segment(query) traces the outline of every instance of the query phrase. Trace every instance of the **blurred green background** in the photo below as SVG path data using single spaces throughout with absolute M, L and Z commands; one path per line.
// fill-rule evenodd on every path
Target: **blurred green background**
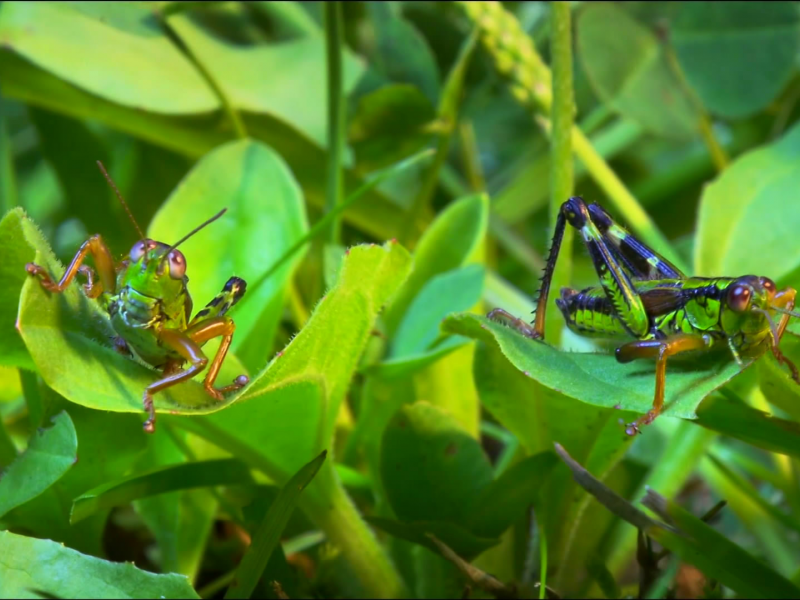
M 0 216 L 0 469 L 0 597 L 235 596 L 233 582 L 252 580 L 251 597 L 280 597 L 275 580 L 289 597 L 454 597 L 468 585 L 474 597 L 747 597 L 796 597 L 800 590 L 800 389 L 769 355 L 742 373 L 727 357 L 669 363 L 666 414 L 631 440 L 621 424 L 646 411 L 652 398 L 652 363 L 617 364 L 607 345 L 570 334 L 550 301 L 546 348 L 478 317 L 497 306 L 529 322 L 558 207 L 570 194 L 598 202 L 635 235 L 694 276 L 736 276 L 751 273 L 800 289 L 800 71 L 800 9 L 795 2 L 60 2 L 0 2 Z M 112 353 L 104 315 L 75 288 L 56 300 L 28 281 L 23 265 L 37 257 L 58 274 L 87 237 L 98 232 L 120 260 L 140 236 L 95 164 L 102 160 L 145 234 L 170 244 L 225 206 L 229 213 L 183 245 L 196 312 L 235 274 L 248 280 L 248 293 L 232 314 L 238 329 L 222 375 L 249 374 L 252 384 L 222 405 L 211 405 L 197 382 L 157 398 L 160 430 L 152 438 L 141 433 L 141 392 L 155 374 Z M 582 243 L 570 235 L 560 257 L 553 289 L 597 285 L 596 274 Z M 635 514 L 647 486 L 695 515 L 684 520 L 648 505 L 651 530 Z M 558 443 L 597 479 L 576 482 L 552 444 Z M 780 347 L 791 360 L 800 360 L 792 324 Z M 297 473 L 309 490 L 279 496 Z M 670 538 L 661 522 L 672 519 L 689 536 Z M 722 499 L 729 503 L 705 526 L 697 521 Z M 622 497 L 613 509 L 602 485 Z

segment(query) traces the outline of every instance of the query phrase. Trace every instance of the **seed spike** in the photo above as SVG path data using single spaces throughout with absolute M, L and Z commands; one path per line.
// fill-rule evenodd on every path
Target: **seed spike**
M 126 212 L 137 231 L 141 240 L 146 239 L 128 206 L 117 187 L 108 173 L 100 160 L 98 160 L 97 165 L 123 206 Z
M 210 218 L 198 226 L 175 243 L 164 253 L 159 265 L 159 270 L 161 267 L 161 263 L 163 263 L 172 251 L 185 241 L 208 225 L 221 217 L 227 210 L 227 208 L 223 208 L 220 212 Z

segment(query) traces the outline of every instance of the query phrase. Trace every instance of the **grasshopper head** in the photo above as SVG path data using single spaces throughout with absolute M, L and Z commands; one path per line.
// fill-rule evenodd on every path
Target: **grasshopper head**
M 129 285 L 141 293 L 155 298 L 168 299 L 178 296 L 185 287 L 187 279 L 185 274 L 187 265 L 184 255 L 178 250 L 167 244 L 149 239 L 144 239 L 136 242 L 132 247 L 129 253 L 126 279 Z
M 724 299 L 727 308 L 741 317 L 740 330 L 744 335 L 758 337 L 757 334 L 767 328 L 772 339 L 771 350 L 776 359 L 787 366 L 792 373 L 792 378 L 800 385 L 800 373 L 793 363 L 782 354 L 778 346 L 790 317 L 800 317 L 800 315 L 792 311 L 795 301 L 796 291 L 790 287 L 778 291 L 774 282 L 768 278 L 749 275 L 741 277 L 735 280 L 728 286 Z M 780 314 L 779 321 L 775 321 L 776 313 Z

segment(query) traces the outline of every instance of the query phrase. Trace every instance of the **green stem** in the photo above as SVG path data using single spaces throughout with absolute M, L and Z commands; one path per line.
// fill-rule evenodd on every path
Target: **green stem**
M 226 92 L 203 62 L 199 59 L 180 35 L 177 28 L 171 26 L 169 17 L 164 17 L 162 21 L 179 41 L 185 54 L 195 66 L 212 89 L 220 101 L 224 112 L 231 124 L 237 138 L 243 139 L 248 137 L 244 124 L 240 115 L 231 102 Z
M 325 534 L 328 541 L 340 549 L 350 568 L 359 580 L 367 597 L 380 598 L 397 598 L 406 597 L 405 586 L 393 564 L 366 523 L 359 514 L 351 500 L 344 490 L 331 463 L 325 463 L 315 479 L 313 493 L 301 497 L 300 502 L 306 513 Z
M 326 184 L 326 211 L 332 211 L 340 204 L 343 193 L 343 181 L 342 164 L 344 144 L 345 110 L 342 75 L 342 46 L 344 41 L 343 23 L 341 1 L 324 2 L 324 18 L 325 24 L 328 100 L 328 123 L 327 140 L 328 154 Z M 340 226 L 339 219 L 335 219 L 328 228 L 327 241 L 339 244 L 340 234 Z
M 574 177 L 571 134 L 574 124 L 574 103 L 571 41 L 571 10 L 568 2 L 560 0 L 551 3 L 552 15 L 552 41 L 551 46 L 553 81 L 553 101 L 550 112 L 552 125 L 551 146 L 551 167 L 550 171 L 551 191 L 549 208 L 551 233 L 555 230 L 556 223 L 562 203 L 574 194 Z M 557 290 L 569 284 L 571 277 L 571 254 L 573 231 L 569 227 L 565 229 L 561 249 L 553 275 L 553 289 Z M 550 311 L 547 316 L 545 328 L 547 337 L 553 344 L 558 345 L 563 327 L 563 321 L 557 311 Z
M 0 218 L 9 210 L 18 204 L 13 154 L 10 138 L 8 132 L 6 119 L 4 114 L 0 113 Z M 2 97 L 0 97 L 0 106 L 2 106 Z

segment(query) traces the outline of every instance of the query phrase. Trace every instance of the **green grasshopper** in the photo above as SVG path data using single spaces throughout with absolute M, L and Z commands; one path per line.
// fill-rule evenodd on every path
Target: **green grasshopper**
M 54 282 L 44 268 L 29 262 L 25 268 L 29 274 L 40 279 L 42 287 L 49 292 L 62 293 L 79 272 L 86 277 L 88 283 L 83 286 L 86 297 L 99 301 L 109 316 L 112 327 L 117 335 L 114 342 L 115 350 L 126 356 L 134 355 L 146 363 L 161 370 L 163 376 L 144 390 L 143 406 L 149 416 L 143 426 L 145 432 L 154 433 L 156 419 L 152 394 L 191 379 L 208 365 L 208 359 L 200 348 L 215 336 L 223 338 L 203 383 L 206 392 L 217 401 L 222 401 L 224 393 L 240 389 L 249 382 L 247 376 L 241 375 L 230 385 L 218 389 L 213 386 L 232 340 L 235 327 L 233 320 L 224 314 L 242 298 L 246 290 L 246 281 L 237 277 L 230 277 L 221 292 L 190 320 L 193 304 L 187 288 L 186 259 L 177 247 L 200 230 L 223 215 L 226 208 L 171 245 L 146 238 L 133 219 L 124 200 L 99 160 L 99 167 L 131 218 L 140 236 L 125 259 L 116 264 L 110 251 L 98 233 L 83 243 L 58 283 Z M 88 255 L 93 256 L 96 272 L 84 262 Z M 181 369 L 186 360 L 191 364 L 187 369 Z
M 703 351 L 726 344 L 738 364 L 742 365 L 742 356 L 764 352 L 768 343 L 775 358 L 789 368 L 794 381 L 800 384 L 798 369 L 780 351 L 778 345 L 790 316 L 800 317 L 793 311 L 796 291 L 788 287 L 779 291 L 771 279 L 752 275 L 714 278 L 689 277 L 613 221 L 609 214 L 596 203 L 587 205 L 581 197 L 572 197 L 563 203 L 558 215 L 551 247 L 538 295 L 532 326 L 500 309 L 492 310 L 487 317 L 506 321 L 528 338 L 543 340 L 547 298 L 566 223 L 579 231 L 588 250 L 601 284 L 581 290 L 563 288 L 556 302 L 569 328 L 578 335 L 614 339 L 635 338 L 616 349 L 616 359 L 623 364 L 641 358 L 656 358 L 655 394 L 652 408 L 643 416 L 627 426 L 626 433 L 633 435 L 640 432 L 640 427 L 652 423 L 663 409 L 667 358 L 684 352 Z M 782 316 L 777 324 L 774 319 L 777 312 Z

